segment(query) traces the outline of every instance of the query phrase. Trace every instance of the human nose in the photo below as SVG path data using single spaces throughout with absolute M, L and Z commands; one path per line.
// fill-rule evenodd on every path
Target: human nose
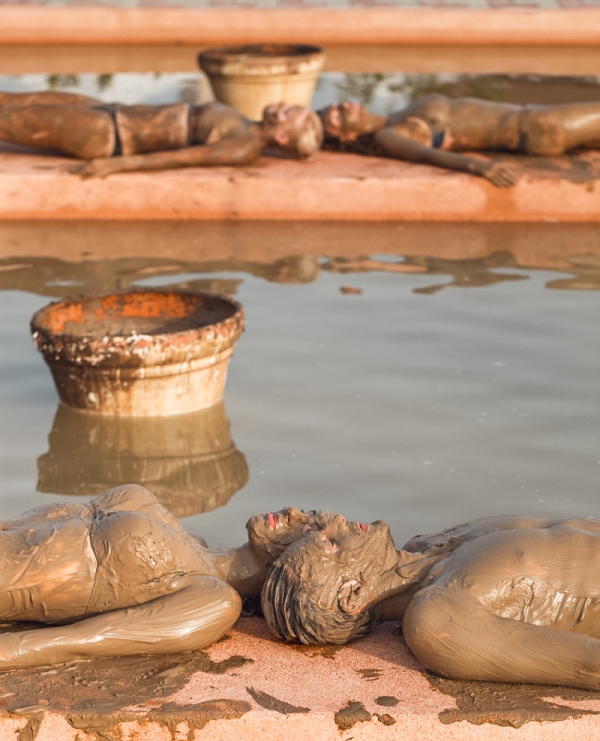
M 303 513 L 299 510 L 293 507 L 288 507 L 283 510 L 283 514 L 285 518 L 288 525 L 292 525 L 298 520 L 304 517 Z
M 340 515 L 337 515 L 332 518 L 331 523 L 335 525 L 339 525 L 343 527 L 347 525 L 347 519 Z

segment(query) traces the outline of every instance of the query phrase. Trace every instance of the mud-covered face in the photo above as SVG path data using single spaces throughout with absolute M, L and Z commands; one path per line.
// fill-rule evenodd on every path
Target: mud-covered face
M 321 113 L 322 122 L 326 135 L 337 138 L 344 141 L 351 141 L 361 134 L 370 132 L 373 128 L 369 125 L 373 117 L 366 107 L 354 102 L 346 101 L 345 102 L 332 104 Z
M 364 523 L 348 522 L 341 516 L 335 516 L 329 520 L 323 529 L 307 537 L 295 547 L 289 566 L 296 571 L 320 609 L 329 610 L 338 608 L 349 613 L 358 612 L 377 600 L 387 586 L 390 574 L 394 575 L 397 562 L 397 553 L 388 525 L 382 521 L 376 521 L 368 525 Z
M 273 563 L 289 546 L 298 541 L 308 533 L 321 530 L 334 515 L 328 512 L 312 510 L 307 512 L 291 507 L 276 512 L 272 512 L 264 515 L 254 515 L 246 524 L 249 542 L 256 555 L 262 556 L 267 563 Z
M 263 122 L 266 129 L 270 131 L 273 138 L 277 143 L 283 146 L 296 139 L 302 132 L 308 121 L 310 114 L 310 109 L 303 106 L 295 105 L 290 106 L 284 103 L 278 103 L 266 106 L 263 112 Z

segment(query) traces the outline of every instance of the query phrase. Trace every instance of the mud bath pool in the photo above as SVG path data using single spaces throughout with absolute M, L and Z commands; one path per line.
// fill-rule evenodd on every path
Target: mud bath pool
M 185 526 L 217 545 L 241 543 L 248 516 L 290 505 L 331 509 L 358 521 L 387 520 L 399 545 L 411 536 L 489 514 L 508 513 L 570 517 L 600 516 L 596 489 L 600 464 L 600 419 L 598 411 L 600 244 L 598 227 L 546 225 L 522 227 L 371 224 L 90 225 L 0 225 L 0 414 L 0 511 L 5 518 L 37 505 L 69 498 L 80 501 L 111 486 L 133 480 L 171 495 L 168 505 L 186 515 Z M 50 374 L 29 340 L 29 317 L 53 296 L 96 293 L 130 285 L 212 289 L 232 293 L 246 308 L 247 330 L 238 344 L 219 414 L 156 421 L 144 428 L 77 415 L 74 421 L 61 412 Z

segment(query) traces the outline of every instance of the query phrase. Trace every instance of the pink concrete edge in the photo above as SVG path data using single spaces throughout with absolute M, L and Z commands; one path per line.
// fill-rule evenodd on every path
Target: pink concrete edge
M 481 178 L 403 162 L 324 152 L 312 163 L 264 158 L 252 167 L 189 169 L 150 173 L 126 173 L 99 180 L 83 180 L 67 171 L 70 163 L 66 159 L 17 154 L 0 154 L 0 220 L 50 219 L 187 220 L 387 220 L 475 222 L 600 221 L 600 192 L 595 181 L 578 183 L 544 173 L 522 170 L 516 185 L 508 189 L 498 189 Z M 590 166 L 595 172 L 600 166 L 600 157 L 591 152 Z
M 416 9 L 395 7 L 309 8 L 188 8 L 168 7 L 120 8 L 99 6 L 51 7 L 13 4 L 0 4 L 0 45 L 35 44 L 180 44 L 210 45 L 261 42 L 269 39 L 289 43 L 376 45 L 525 45 L 590 46 L 600 43 L 600 8 L 535 9 L 529 8 L 476 9 L 441 7 Z

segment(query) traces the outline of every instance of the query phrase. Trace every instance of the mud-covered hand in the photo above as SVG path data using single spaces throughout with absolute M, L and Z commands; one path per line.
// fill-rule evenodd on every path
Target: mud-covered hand
M 511 187 L 516 184 L 517 179 L 514 173 L 505 166 L 498 162 L 492 162 L 482 173 L 483 176 L 496 186 L 502 188 L 506 188 Z
M 69 168 L 69 172 L 73 174 L 80 175 L 82 179 L 100 178 L 104 178 L 117 171 L 112 163 L 111 159 L 104 158 L 102 159 L 96 159 L 85 162 L 81 164 L 75 165 Z

